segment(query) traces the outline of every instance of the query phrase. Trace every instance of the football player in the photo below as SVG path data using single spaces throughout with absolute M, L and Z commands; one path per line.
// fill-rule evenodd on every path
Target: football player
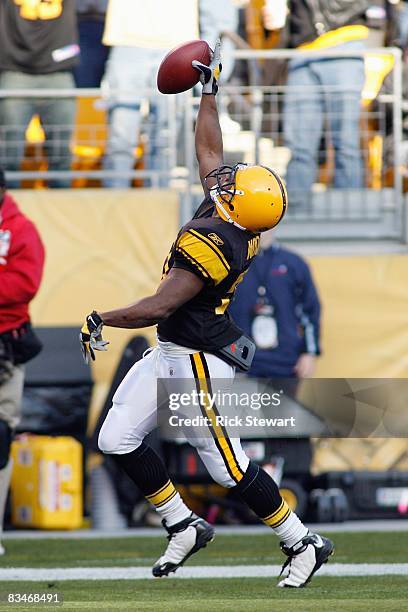
M 236 365 L 246 368 L 253 352 L 251 340 L 245 337 L 228 316 L 227 309 L 235 290 L 258 250 L 260 233 L 275 226 L 283 217 L 288 202 L 283 182 L 273 170 L 262 166 L 224 165 L 222 138 L 215 99 L 220 68 L 219 45 L 217 44 L 210 67 L 193 61 L 203 86 L 195 133 L 196 151 L 205 198 L 193 218 L 180 231 L 164 264 L 162 279 L 155 294 L 130 305 L 107 312 L 95 311 L 88 315 L 81 331 L 81 342 L 85 357 L 95 358 L 94 351 L 108 348 L 102 337 L 102 327 L 141 328 L 157 324 L 158 344 L 130 369 L 113 397 L 113 404 L 100 430 L 99 445 L 102 452 L 111 454 L 157 510 L 168 533 L 168 547 L 152 568 L 154 576 L 161 577 L 175 571 L 191 556 L 213 539 L 215 530 L 206 521 L 192 513 L 175 488 L 161 459 L 143 440 L 157 423 L 157 379 L 190 379 L 196 382 L 196 388 L 208 392 L 214 379 L 233 380 Z M 274 480 L 244 453 L 239 438 L 230 438 L 224 427 L 217 425 L 217 408 L 203 405 L 203 413 L 209 416 L 209 435 L 199 439 L 192 434 L 188 441 L 194 445 L 212 478 L 224 487 L 232 487 L 265 524 L 280 538 L 282 551 L 288 556 L 285 566 L 287 572 L 277 585 L 283 587 L 303 587 L 334 550 L 331 541 L 309 531 L 283 499 Z

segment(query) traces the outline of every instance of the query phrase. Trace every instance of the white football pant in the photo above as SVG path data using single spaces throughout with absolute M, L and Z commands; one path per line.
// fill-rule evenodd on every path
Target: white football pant
M 170 342 L 159 342 L 158 346 L 148 351 L 143 358 L 130 369 L 118 388 L 113 398 L 113 404 L 104 422 L 99 435 L 99 447 L 102 452 L 109 454 L 127 454 L 138 448 L 147 434 L 157 426 L 157 379 L 190 379 L 185 388 L 190 388 L 194 382 L 206 386 L 206 381 L 215 379 L 232 382 L 235 372 L 234 368 L 214 355 L 185 348 Z M 248 468 L 249 460 L 242 449 L 239 437 L 229 438 L 225 430 L 217 425 L 211 410 L 208 411 L 211 423 L 208 427 L 208 434 L 197 438 L 192 427 L 183 430 L 189 443 L 195 447 L 212 478 L 224 487 L 233 487 L 240 481 Z M 188 408 L 183 408 L 184 414 L 188 414 Z

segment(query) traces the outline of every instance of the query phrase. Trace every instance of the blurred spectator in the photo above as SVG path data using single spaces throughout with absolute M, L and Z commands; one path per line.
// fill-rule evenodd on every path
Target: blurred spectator
M 238 28 L 238 6 L 235 0 L 199 0 L 199 14 L 200 36 L 204 41 L 205 39 L 213 50 L 217 39 L 225 32 L 236 32 Z M 228 81 L 232 74 L 234 66 L 234 60 L 232 56 L 235 46 L 229 37 L 223 37 L 221 51 L 222 59 L 222 73 L 221 77 L 223 82 Z
M 307 263 L 298 255 L 273 242 L 273 235 L 271 231 L 261 234 L 261 250 L 236 291 L 236 296 L 229 310 L 233 319 L 244 332 L 250 335 L 258 347 L 249 374 L 255 377 L 282 378 L 294 379 L 311 377 L 314 373 L 316 356 L 320 354 L 319 342 L 320 330 L 320 305 L 318 295 Z
M 403 0 L 399 3 L 398 26 L 399 42 L 401 47 L 405 50 L 408 45 L 408 2 Z
M 126 188 L 131 185 L 132 179 L 124 174 L 130 174 L 135 164 L 135 148 L 139 142 L 142 116 L 141 108 L 143 102 L 147 100 L 146 88 L 152 88 L 155 92 L 154 98 L 149 100 L 148 149 L 145 160 L 148 169 L 162 169 L 163 159 L 160 149 L 162 132 L 165 127 L 164 98 L 157 94 L 156 77 L 159 64 L 167 51 L 184 41 L 198 37 L 198 15 L 197 0 L 151 0 L 147 3 L 143 0 L 109 0 L 103 43 L 112 46 L 102 85 L 109 112 L 109 132 L 104 169 L 123 174 L 104 181 L 104 187 Z
M 80 62 L 74 69 L 74 75 L 76 86 L 83 88 L 96 88 L 100 86 L 101 80 L 104 73 L 106 63 L 109 53 L 109 47 L 105 46 L 102 42 L 108 0 L 76 0 L 80 53 Z
M 20 419 L 20 415 L 24 377 L 24 363 L 35 356 L 41 349 L 41 345 L 31 329 L 28 306 L 38 290 L 42 276 L 44 260 L 44 249 L 39 235 L 33 223 L 22 214 L 11 196 L 7 193 L 4 173 L 0 169 L 0 539 L 3 525 L 4 512 L 11 472 L 11 464 L 9 454 L 13 431 Z M 0 542 L 0 555 L 5 553 Z
M 200 38 L 207 41 L 210 47 L 214 49 L 217 38 L 222 37 L 222 45 L 221 49 L 222 63 L 222 68 L 221 81 L 225 83 L 230 79 L 234 68 L 234 60 L 232 54 L 234 50 L 235 46 L 231 39 L 227 36 L 222 36 L 224 32 L 237 33 L 239 22 L 239 8 L 236 0 L 217 0 L 199 0 L 199 10 Z M 228 99 L 223 95 L 220 102 L 220 124 L 224 132 L 239 132 L 241 128 L 239 124 L 231 119 L 227 111 L 227 107 Z
M 284 110 L 284 128 L 285 144 L 291 149 L 291 159 L 288 166 L 286 179 L 291 205 L 302 204 L 308 201 L 317 173 L 317 158 L 324 127 L 327 122 L 335 155 L 334 188 L 360 188 L 364 185 L 359 126 L 361 94 L 365 78 L 363 57 L 324 58 L 323 53 L 321 57 L 301 57 L 290 60 Z M 370 0 L 332 0 L 316 3 L 303 0 L 266 0 L 264 8 L 265 27 L 273 29 L 287 26 L 288 46 L 302 50 L 321 50 L 332 49 L 348 52 L 365 50 L 365 40 L 368 36 L 365 13 L 370 4 Z
M 398 20 L 400 13 L 398 5 L 399 0 L 371 0 L 365 14 L 366 20 L 366 24 L 369 29 L 369 35 L 366 46 L 375 48 L 400 45 L 400 34 Z M 405 4 L 401 2 L 399 4 Z
M 76 62 L 79 51 L 76 26 L 75 0 L 55 1 L 1 0 L 0 5 L 0 38 L 2 42 L 2 51 L 0 57 L 0 90 L 17 90 L 22 89 L 33 90 L 52 89 L 61 90 L 74 87 L 72 68 Z M 38 113 L 46 136 L 45 150 L 47 154 L 49 170 L 58 171 L 69 170 L 71 162 L 70 141 L 75 112 L 75 100 L 71 98 L 14 98 L 1 98 L 0 118 L 3 134 L 3 164 L 6 170 L 19 171 L 25 147 L 25 131 L 33 115 Z M 70 181 L 65 179 L 49 180 L 49 185 L 55 187 L 70 187 Z

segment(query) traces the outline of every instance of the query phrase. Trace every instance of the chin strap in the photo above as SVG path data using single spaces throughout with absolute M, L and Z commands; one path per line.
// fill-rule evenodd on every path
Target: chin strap
M 233 220 L 221 202 L 219 196 L 217 192 L 217 186 L 210 189 L 210 196 L 212 200 L 225 216 L 228 223 L 232 223 L 241 230 L 246 231 L 246 228 L 237 223 L 235 220 Z M 243 195 L 243 191 L 236 191 L 234 195 Z

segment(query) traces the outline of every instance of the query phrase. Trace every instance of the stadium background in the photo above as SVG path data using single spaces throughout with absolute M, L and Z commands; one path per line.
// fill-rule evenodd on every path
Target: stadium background
M 77 190 L 74 198 L 72 192 L 63 190 L 54 191 L 51 200 L 46 190 L 15 192 L 23 209 L 36 223 L 46 244 L 47 259 L 42 289 L 31 305 L 34 323 L 39 326 L 77 326 L 90 303 L 103 310 L 136 300 L 154 291 L 161 273 L 161 267 L 179 223 L 178 192 L 167 190 L 140 189 L 133 192 Z M 324 378 L 406 378 L 408 370 L 406 336 L 400 332 L 405 326 L 408 289 L 406 284 L 407 256 L 402 253 L 365 254 L 352 253 L 353 248 L 348 247 L 349 254 L 325 254 L 326 247 L 322 246 L 319 253 L 308 257 L 320 293 L 323 306 L 323 354 L 319 360 L 316 376 Z M 95 423 L 124 348 L 135 332 L 131 330 L 107 329 L 106 336 L 111 343 L 110 350 L 92 365 L 94 385 L 90 422 Z M 406 468 L 406 443 L 396 442 L 401 459 L 396 464 L 394 452 L 382 459 L 383 464 L 368 460 L 367 441 L 350 440 L 346 442 L 355 451 L 340 460 L 340 467 L 384 469 L 397 465 L 401 469 Z M 321 459 L 315 454 L 315 470 L 322 471 L 339 468 L 339 456 L 335 451 L 331 457 L 326 446 Z M 143 331 L 150 344 L 154 343 L 155 332 L 153 328 Z M 340 446 L 345 442 L 332 441 L 333 447 Z M 377 451 L 378 440 L 372 442 Z
M 198 199 L 195 170 L 191 162 L 192 120 L 198 97 L 186 98 L 182 126 L 184 139 L 176 134 L 180 155 L 175 157 L 178 166 L 167 187 L 159 189 L 150 185 L 161 183 L 162 175 L 150 176 L 142 151 L 148 151 L 149 118 L 136 151 L 132 190 L 101 189 L 101 162 L 108 130 L 106 113 L 99 106 L 100 91 L 95 89 L 89 96 L 77 92 L 77 112 L 72 143 L 72 189 L 47 189 L 47 161 L 43 151 L 44 135 L 35 116 L 27 132 L 26 155 L 21 167 L 25 189 L 11 191 L 24 212 L 36 223 L 46 246 L 47 257 L 43 285 L 30 310 L 36 327 L 80 327 L 84 316 L 93 307 L 105 309 L 133 301 L 155 290 L 163 261 L 178 227 Z M 365 153 L 367 180 L 363 195 L 356 194 L 356 212 L 343 205 L 329 185 L 333 169 L 332 147 L 325 133 L 316 207 L 290 214 L 276 237 L 305 256 L 310 264 L 323 304 L 322 355 L 318 360 L 317 378 L 406 379 L 408 372 L 407 302 L 408 298 L 407 272 L 408 266 L 405 183 L 406 167 L 385 157 L 386 142 L 394 149 L 403 143 L 404 131 L 395 121 L 385 129 L 385 118 L 405 110 L 402 94 L 395 89 L 403 69 L 400 55 L 384 54 L 379 61 L 376 53 L 366 62 L 367 76 L 363 106 L 362 146 Z M 322 439 L 314 441 L 313 473 L 369 471 L 380 475 L 382 485 L 393 487 L 396 470 L 401 476 L 400 488 L 407 489 L 408 445 L 405 439 Z M 273 114 L 279 112 L 284 83 L 265 92 L 263 122 L 256 118 L 257 102 L 247 81 L 226 86 L 228 101 L 238 92 L 240 102 L 231 106 L 231 117 L 243 125 L 240 136 L 225 133 L 227 157 L 242 153 L 249 162 L 257 155 L 284 171 L 288 153 L 280 144 L 282 126 L 273 122 Z M 88 432 L 92 432 L 111 385 L 113 376 L 127 342 L 135 335 L 133 331 L 108 329 L 105 333 L 111 348 L 92 365 L 93 391 L 89 409 Z M 252 1 L 246 8 L 246 37 L 252 47 L 269 51 L 277 42 L 261 28 L 261 2 Z M 25 553 L 11 531 L 10 557 L 1 562 L 1 567 L 35 567 L 33 548 Z M 353 561 L 352 548 L 358 550 L 356 562 L 364 561 L 364 542 L 345 538 L 343 560 Z M 245 50 L 235 54 L 247 79 L 254 57 Z M 130 544 L 113 541 L 109 545 L 131 558 Z M 50 568 L 63 566 L 62 555 L 52 556 L 52 544 L 47 541 L 50 552 Z M 82 526 L 90 527 L 89 480 L 85 497 L 86 519 Z M 377 563 L 393 562 L 392 550 L 376 557 Z M 169 101 L 169 123 L 182 112 Z M 91 547 L 96 559 L 103 556 L 104 545 Z M 392 81 L 391 90 L 381 89 L 387 72 Z M 154 342 L 154 329 L 142 331 L 150 344 Z M 135 539 L 135 548 L 148 556 L 148 541 L 140 547 Z M 101 562 L 112 565 L 116 562 L 106 553 Z M 167 134 L 163 150 L 169 150 L 172 137 Z M 250 544 L 243 546 L 241 556 L 249 555 Z M 405 509 L 400 514 L 400 524 L 405 523 Z M 263 71 L 266 65 L 261 56 L 258 61 Z M 13 487 L 22 488 L 22 483 L 14 480 Z M 388 541 L 399 544 L 393 533 Z M 70 545 L 61 540 L 61 551 Z M 145 92 L 154 99 L 156 92 Z M 254 562 L 262 562 L 254 553 Z

